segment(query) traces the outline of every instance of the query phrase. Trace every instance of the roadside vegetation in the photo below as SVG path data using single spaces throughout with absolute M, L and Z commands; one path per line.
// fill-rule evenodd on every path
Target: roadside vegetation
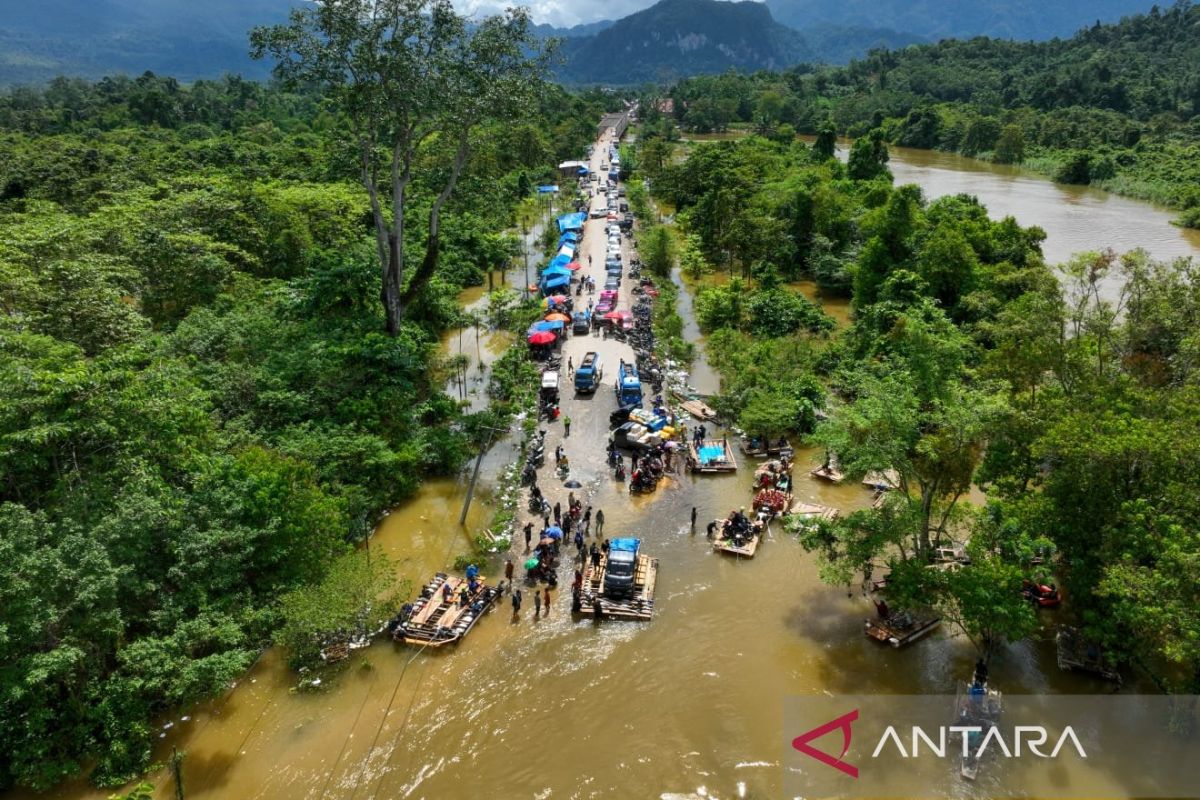
M 723 376 L 716 406 L 748 433 L 793 436 L 819 448 L 854 482 L 871 473 L 889 474 L 898 486 L 878 506 L 823 525 L 792 527 L 804 546 L 818 555 L 824 580 L 843 587 L 887 575 L 889 601 L 899 607 L 935 609 L 989 657 L 1038 630 L 1036 611 L 1020 594 L 1023 579 L 1063 584 L 1070 614 L 1110 654 L 1145 671 L 1165 691 L 1192 693 L 1200 687 L 1200 619 L 1194 569 L 1200 561 L 1200 508 L 1191 489 L 1198 379 L 1195 322 L 1200 311 L 1200 277 L 1193 262 L 1153 263 L 1142 253 L 1081 252 L 1068 264 L 1051 268 L 1040 255 L 1042 232 L 1007 219 L 993 222 L 974 198 L 959 195 L 928 202 L 916 186 L 893 187 L 881 139 L 863 137 L 846 165 L 831 158 L 832 148 L 752 137 L 695 146 L 688 160 L 657 170 L 653 191 L 677 208 L 684 235 L 707 264 L 732 276 L 724 285 L 700 290 L 697 307 L 711 362 Z M 849 328 L 834 332 L 821 313 L 784 287 L 800 277 L 816 281 L 826 295 L 850 297 L 855 317 Z M 946 547 L 963 546 L 971 566 L 956 570 L 930 568 Z M 985 506 L 966 503 L 973 485 L 987 491 Z M 1116 294 L 1100 287 L 1114 278 L 1123 286 Z M 660 148 L 651 131 L 642 150 Z
M 149 765 L 157 715 L 220 694 L 275 640 L 293 644 L 292 658 L 311 661 L 314 631 L 355 619 L 363 603 L 327 605 L 348 581 L 372 594 L 389 568 L 377 560 L 369 580 L 359 582 L 354 551 L 384 510 L 411 495 L 426 476 L 453 474 L 520 406 L 521 365 L 501 360 L 491 409 L 469 415 L 445 392 L 438 337 L 458 322 L 457 294 L 513 258 L 513 212 L 538 183 L 555 179 L 553 164 L 584 149 L 610 96 L 575 95 L 535 82 L 523 114 L 473 118 L 469 148 L 455 186 L 441 207 L 435 261 L 429 262 L 430 214 L 457 156 L 435 137 L 417 143 L 403 215 L 408 262 L 423 266 L 403 274 L 401 315 L 382 306 L 380 250 L 351 115 L 310 86 L 267 86 L 232 78 L 186 86 L 150 73 L 90 83 L 60 78 L 43 89 L 13 89 L 0 95 L 0 488 L 0 784 L 46 789 L 84 771 L 99 785 L 122 784 Z

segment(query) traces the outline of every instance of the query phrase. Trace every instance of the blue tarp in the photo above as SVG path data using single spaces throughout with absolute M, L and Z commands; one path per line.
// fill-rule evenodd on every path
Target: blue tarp
M 702 464 L 708 464 L 714 462 L 725 460 L 725 452 L 723 446 L 704 446 L 699 449 L 700 460 Z
M 615 538 L 610 541 L 610 551 L 622 551 L 637 552 L 640 544 L 640 540 L 636 538 Z
M 580 239 L 580 234 L 573 231 L 568 231 L 560 236 L 559 245 L 566 241 L 576 242 Z
M 567 264 L 571 263 L 571 255 L 560 254 L 555 256 L 548 265 L 547 269 L 565 268 Z
M 555 274 L 547 277 L 543 275 L 542 286 L 544 292 L 562 286 L 569 286 L 570 282 L 570 278 L 566 275 L 559 275 Z
M 586 220 L 586 214 L 580 213 L 565 214 L 559 217 L 557 221 L 560 232 L 571 230 L 582 230 Z
M 558 330 L 563 328 L 564 324 L 561 320 L 547 321 L 546 320 L 532 324 L 528 332 L 547 331 Z
M 546 194 L 557 193 L 559 190 L 559 186 L 555 185 L 539 185 L 537 188 L 537 192 L 540 194 Z
M 577 175 L 588 175 L 591 171 L 586 167 L 580 167 L 577 171 Z

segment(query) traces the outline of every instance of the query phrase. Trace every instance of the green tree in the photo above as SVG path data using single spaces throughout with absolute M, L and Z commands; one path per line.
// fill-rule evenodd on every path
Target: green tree
M 530 32 L 528 13 L 518 8 L 468 25 L 448 0 L 351 0 L 347 2 L 320 2 L 311 7 L 293 11 L 289 25 L 255 29 L 252 35 L 254 57 L 275 56 L 277 76 L 290 86 L 321 85 L 349 122 L 357 148 L 361 179 L 368 192 L 381 272 L 381 295 L 389 335 L 397 336 L 406 304 L 424 288 L 435 272 L 439 259 L 441 214 L 469 162 L 473 134 L 488 117 L 512 120 L 531 103 L 532 93 L 544 75 L 547 53 Z M 412 183 L 418 172 L 434 183 L 426 217 L 423 252 L 411 276 L 406 275 L 410 234 L 406 223 L 412 196 Z
M 670 229 L 665 226 L 655 226 L 642 235 L 639 247 L 641 259 L 651 273 L 661 278 L 668 278 L 675 264 L 676 256 L 676 247 L 673 234 Z
M 837 133 L 832 119 L 827 119 L 819 128 L 812 150 L 815 159 L 822 161 L 827 161 L 835 157 Z
M 886 165 L 889 159 L 888 147 L 882 131 L 877 128 L 872 130 L 866 135 L 855 140 L 851 147 L 848 164 L 848 176 L 855 180 L 873 180 L 877 178 L 890 175 Z
M 1005 164 L 1019 164 L 1024 160 L 1026 145 L 1024 133 L 1019 125 L 1011 124 L 1003 127 L 995 144 L 993 155 L 993 159 L 996 163 Z

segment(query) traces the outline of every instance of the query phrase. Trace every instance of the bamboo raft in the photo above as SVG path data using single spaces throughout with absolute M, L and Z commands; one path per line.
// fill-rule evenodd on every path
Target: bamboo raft
M 702 400 L 698 397 L 690 397 L 675 389 L 672 393 L 681 408 L 693 417 L 701 421 L 709 421 L 716 418 L 716 411 L 709 406 Z
M 785 455 L 790 458 L 794 455 L 794 448 L 785 438 L 782 447 L 777 439 L 772 443 L 769 439 L 764 448 L 761 444 L 753 447 L 749 438 L 743 436 L 740 441 L 740 446 L 743 453 L 749 457 L 760 458 Z
M 396 626 L 393 633 L 393 639 L 407 644 L 436 647 L 457 642 L 466 636 L 482 616 L 494 606 L 499 595 L 497 587 L 488 586 L 482 576 L 478 580 L 478 588 L 474 594 L 469 596 L 469 603 L 464 607 L 460 602 L 459 592 L 467 585 L 466 579 L 438 573 L 423 589 L 420 598 L 414 602 L 411 614 Z M 450 601 L 444 600 L 443 587 L 448 584 L 451 588 Z
M 753 558 L 767 530 L 766 521 L 752 523 L 750 538 L 744 540 L 741 546 L 737 545 L 733 537 L 724 535 L 723 531 L 714 539 L 713 546 L 714 551 L 728 553 L 740 557 Z M 717 520 L 718 524 L 723 524 L 726 520 Z
M 835 508 L 816 504 L 794 501 L 788 513 L 792 515 L 801 517 L 808 521 L 814 522 L 820 520 L 832 521 L 838 518 L 840 512 Z
M 602 555 L 598 566 L 593 567 L 590 558 L 586 561 L 581 592 L 579 613 L 603 618 L 651 620 L 654 609 L 654 596 L 658 566 L 658 559 L 639 552 L 634 578 L 634 591 L 631 597 L 619 600 L 608 598 L 603 595 L 604 580 L 607 563 L 607 554 Z
M 845 477 L 843 473 L 831 464 L 818 467 L 810 471 L 810 475 L 816 478 L 834 483 L 839 483 L 843 481 Z
M 865 631 L 867 636 L 881 642 L 887 643 L 896 648 L 902 647 L 916 641 L 931 632 L 940 625 L 941 619 L 935 616 L 915 617 L 902 613 L 897 613 L 884 620 L 877 617 L 865 621 Z
M 719 447 L 723 449 L 724 455 L 723 459 L 706 462 L 702 462 L 700 456 L 700 449 L 696 447 L 694 441 L 688 443 L 688 464 L 691 472 L 708 473 L 733 472 L 737 470 L 737 464 L 733 453 L 726 439 L 709 439 L 702 442 L 701 447 Z
M 1065 671 L 1077 670 L 1090 673 L 1111 681 L 1121 683 L 1121 676 L 1115 664 L 1110 660 L 1099 646 L 1084 639 L 1079 631 L 1074 628 L 1065 626 L 1060 628 L 1056 635 L 1056 654 L 1059 668 Z

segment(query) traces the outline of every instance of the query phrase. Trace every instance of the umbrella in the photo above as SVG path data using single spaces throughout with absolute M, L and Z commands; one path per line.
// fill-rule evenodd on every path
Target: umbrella
M 665 448 L 672 451 L 678 449 L 679 443 L 675 441 L 669 441 L 665 444 Z
M 548 344 L 554 342 L 556 338 L 555 334 L 548 331 L 538 331 L 529 335 L 528 342 L 535 345 Z
M 581 488 L 582 484 L 578 480 L 573 479 L 566 481 L 563 485 L 567 488 Z
M 570 321 L 570 317 L 565 314 L 557 312 L 549 313 L 544 320 L 550 322 L 555 321 L 566 322 Z
M 565 265 L 565 268 L 572 271 L 577 271 L 581 269 L 581 265 L 578 261 L 573 261 Z
M 536 568 L 538 566 L 539 562 L 537 558 L 531 558 L 526 561 L 524 565 L 527 570 L 531 570 Z
M 563 303 L 567 302 L 569 298 L 564 295 L 556 295 L 545 298 L 545 305 L 549 306 L 550 305 L 559 303 Z
M 622 312 L 617 311 L 613 311 L 605 314 L 603 319 L 614 320 L 618 320 L 622 317 Z
M 560 321 L 541 321 L 533 324 L 530 328 L 529 333 L 533 333 L 543 331 L 552 331 L 561 329 L 564 324 Z
M 555 525 L 548 528 L 544 531 L 544 536 L 552 538 L 562 538 L 563 532 L 559 526 Z

